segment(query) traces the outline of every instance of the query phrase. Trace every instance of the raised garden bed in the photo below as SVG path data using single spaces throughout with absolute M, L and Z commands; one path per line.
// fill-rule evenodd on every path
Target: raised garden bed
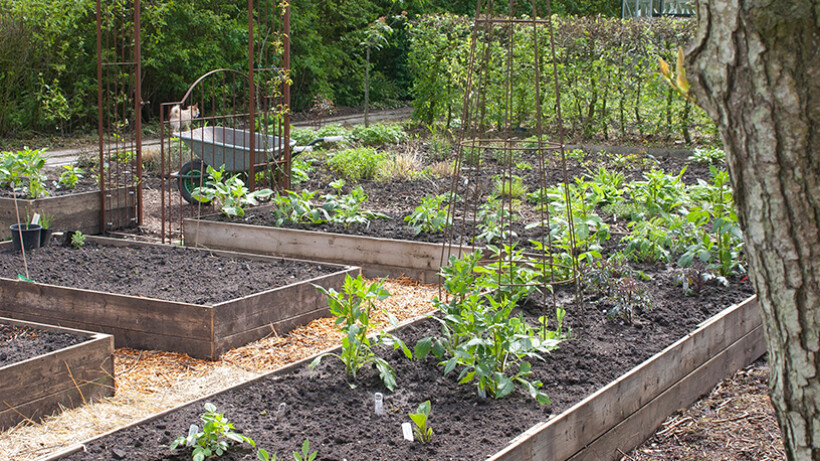
M 457 248 L 450 248 L 443 257 L 441 244 L 384 238 L 273 227 L 205 219 L 201 220 L 186 218 L 183 224 L 185 244 L 197 248 L 225 249 L 281 257 L 322 261 L 360 266 L 364 274 L 370 277 L 409 277 L 425 283 L 434 283 L 438 281 L 438 273 L 443 260 L 445 265 L 450 255 L 460 254 Z M 269 212 L 270 206 L 253 209 L 255 215 Z
M 71 408 L 93 399 L 114 395 L 113 358 L 114 338 L 108 334 L 96 333 L 4 318 L 0 317 L 0 408 L 0 432 L 23 421 L 36 421 L 64 407 Z
M 185 353 L 198 358 L 214 359 L 227 350 L 274 333 L 280 334 L 328 313 L 327 303 L 312 285 L 339 288 L 346 274 L 359 272 L 357 267 L 345 267 L 226 252 L 210 252 L 185 248 L 90 237 L 82 250 L 58 246 L 35 250 L 28 255 L 29 277 L 37 282 L 26 282 L 13 278 L 24 271 L 21 256 L 11 252 L 9 245 L 0 246 L 0 292 L 5 302 L 0 306 L 0 314 L 9 317 L 114 334 L 117 347 L 166 350 Z
M 534 361 L 535 378 L 542 380 L 553 403 L 541 407 L 520 390 L 500 400 L 478 398 L 471 386 L 456 386 L 454 376 L 444 377 L 432 356 L 422 361 L 409 361 L 396 352 L 384 356 L 396 368 L 399 386 L 394 394 L 385 393 L 386 416 L 373 414 L 373 392 L 385 392 L 375 372 L 360 377 L 357 389 L 351 389 L 343 378 L 342 367 L 336 362 L 323 362 L 313 379 L 309 378 L 309 358 L 267 375 L 100 437 L 73 448 L 69 460 L 116 460 L 116 448 L 128 447 L 129 455 L 147 459 L 177 459 L 188 456 L 185 450 L 173 452 L 167 447 L 176 436 L 186 434 L 190 424 L 199 422 L 203 402 L 212 402 L 246 435 L 256 440 L 258 446 L 283 454 L 296 449 L 307 436 L 321 459 L 391 459 L 414 460 L 442 459 L 547 460 L 582 459 L 620 459 L 622 452 L 639 443 L 665 416 L 690 403 L 724 377 L 763 354 L 765 347 L 755 298 L 721 310 L 728 298 L 748 291 L 748 284 L 723 294 L 715 292 L 698 299 L 661 303 L 644 321 L 631 326 L 612 321 L 598 321 L 601 312 L 592 306 L 569 306 L 568 321 L 577 340 L 564 343 L 543 362 Z M 403 441 L 400 426 L 419 403 L 428 399 L 432 402 L 433 441 L 428 446 Z M 398 334 L 410 344 L 438 330 L 436 322 L 426 320 L 405 326 Z M 223 459 L 252 459 L 253 452 L 236 446 Z M 525 316 L 531 320 L 538 313 L 525 306 Z M 283 413 L 275 411 L 281 403 L 287 404 Z
M 99 190 L 62 195 L 58 195 L 35 199 L 17 199 L 17 206 L 20 211 L 20 217 L 22 221 L 26 221 L 26 211 L 31 215 L 35 212 L 53 217 L 52 230 L 59 231 L 78 230 L 86 234 L 97 234 L 101 233 L 100 222 L 101 203 Z M 111 191 L 111 203 L 116 204 L 114 208 L 106 212 L 117 215 L 108 217 L 119 222 L 125 222 L 115 217 L 133 215 L 136 198 L 133 191 L 121 188 Z M 0 197 L 0 228 L 5 232 L 4 236 L 8 238 L 9 226 L 18 222 L 13 198 Z

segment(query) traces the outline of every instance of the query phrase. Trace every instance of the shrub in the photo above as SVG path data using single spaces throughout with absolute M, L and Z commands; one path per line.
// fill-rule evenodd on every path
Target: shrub
M 355 126 L 352 130 L 350 135 L 353 140 L 365 146 L 380 146 L 388 144 L 396 144 L 408 139 L 408 135 L 400 124 L 375 124 L 368 127 L 361 125 Z
M 337 174 L 341 177 L 354 183 L 363 180 L 374 179 L 379 171 L 383 162 L 387 161 L 387 154 L 376 151 L 374 148 L 362 147 L 343 150 L 332 155 L 328 160 L 328 166 Z

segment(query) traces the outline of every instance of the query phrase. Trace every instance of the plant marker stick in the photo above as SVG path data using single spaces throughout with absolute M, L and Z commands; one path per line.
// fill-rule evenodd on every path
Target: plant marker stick
M 414 440 L 412 430 L 411 423 L 407 422 L 403 422 L 405 423 L 402 423 L 402 430 L 404 439 L 411 442 Z
M 384 414 L 383 403 L 383 394 L 378 392 L 376 392 L 374 398 L 374 409 L 376 414 L 378 415 L 382 415 Z
M 18 228 L 20 243 L 23 259 L 25 273 L 27 279 L 30 279 L 29 272 L 28 272 L 26 256 L 25 252 L 25 248 L 22 235 L 22 227 L 20 221 L 20 217 L 16 193 L 13 193 L 15 209 L 17 218 Z M 12 183 L 12 190 L 16 191 L 14 183 Z
M 284 412 L 286 408 L 286 404 L 287 403 L 283 402 L 279 404 L 277 412 L 280 413 L 284 413 Z

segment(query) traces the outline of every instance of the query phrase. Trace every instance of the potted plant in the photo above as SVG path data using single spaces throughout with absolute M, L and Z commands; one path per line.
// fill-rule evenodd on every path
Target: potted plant
M 52 233 L 53 231 L 51 227 L 53 220 L 53 216 L 42 214 L 39 223 L 41 227 L 39 247 L 44 247 L 48 245 L 51 239 Z
M 22 223 L 10 225 L 12 237 L 12 246 L 15 251 L 20 251 L 22 247 L 26 251 L 36 249 L 40 247 L 41 231 L 42 227 L 38 224 Z

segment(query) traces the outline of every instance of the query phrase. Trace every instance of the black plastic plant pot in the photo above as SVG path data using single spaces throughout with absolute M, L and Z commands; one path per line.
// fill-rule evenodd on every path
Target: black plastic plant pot
M 39 248 L 40 246 L 41 232 L 41 225 L 31 224 L 14 224 L 10 226 L 12 237 L 12 246 L 15 251 L 21 251 L 21 235 L 22 237 L 22 247 L 27 251 Z
M 39 247 L 41 248 L 45 247 L 50 243 L 51 237 L 53 232 L 52 229 L 45 228 L 41 228 L 40 237 Z

